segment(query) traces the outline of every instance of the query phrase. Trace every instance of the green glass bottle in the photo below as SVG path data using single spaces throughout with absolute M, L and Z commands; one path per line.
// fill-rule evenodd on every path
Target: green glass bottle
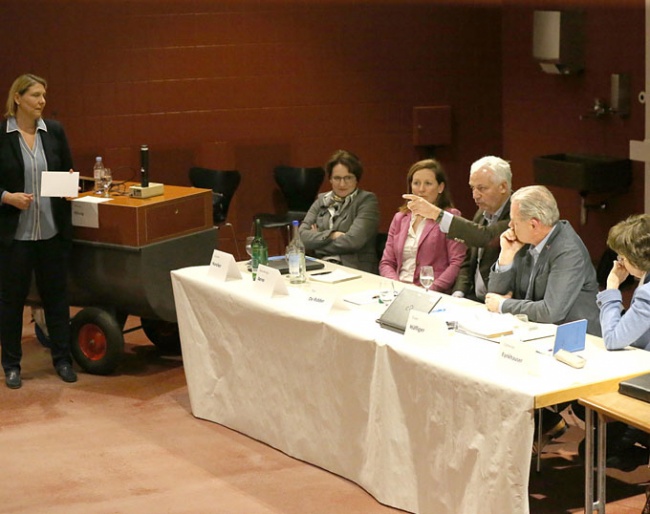
M 251 267 L 253 279 L 254 281 L 256 279 L 258 267 L 260 264 L 264 265 L 268 265 L 268 246 L 262 235 L 262 229 L 260 220 L 259 218 L 255 220 L 255 236 L 251 244 L 251 251 L 252 255 L 251 260 Z

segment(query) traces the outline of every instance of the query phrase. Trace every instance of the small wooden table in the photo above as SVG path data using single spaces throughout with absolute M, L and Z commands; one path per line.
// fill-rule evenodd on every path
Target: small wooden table
M 100 204 L 98 209 L 100 229 L 83 227 L 74 227 L 74 239 L 79 240 L 138 247 L 213 228 L 212 211 L 212 191 L 206 189 L 169 185 L 165 185 L 163 195 L 142 199 L 115 192 L 111 193 L 111 200 Z M 125 183 L 123 188 L 125 193 L 133 183 Z M 83 197 L 93 193 L 83 193 Z
M 579 403 L 586 407 L 586 430 L 585 481 L 585 514 L 599 513 L 604 514 L 606 503 L 605 485 L 606 477 L 605 471 L 606 465 L 606 422 L 611 421 L 620 421 L 650 434 L 650 404 L 616 392 L 611 392 L 579 399 Z M 598 443 L 596 459 L 596 478 L 597 496 L 594 502 L 594 482 L 593 477 L 594 455 L 593 417 L 595 412 L 598 416 Z

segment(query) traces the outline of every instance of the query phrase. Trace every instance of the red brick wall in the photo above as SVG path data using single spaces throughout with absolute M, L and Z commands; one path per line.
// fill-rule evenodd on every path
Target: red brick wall
M 644 85 L 644 0 L 513 0 L 472 2 L 339 0 L 135 1 L 107 0 L 87 1 L 35 0 L 27 8 L 19 2 L 2 2 L 3 26 L 17 29 L 3 31 L 0 59 L 0 83 L 7 89 L 15 76 L 28 70 L 49 79 L 47 115 L 62 120 L 68 132 L 78 170 L 89 174 L 94 155 L 102 153 L 119 178 L 129 178 L 138 167 L 138 147 L 145 142 L 150 148 L 153 180 L 188 185 L 187 170 L 191 164 L 240 169 L 244 177 L 228 215 L 242 238 L 248 232 L 253 213 L 278 209 L 277 192 L 271 176 L 272 167 L 279 164 L 321 165 L 334 149 L 345 148 L 358 153 L 367 167 L 362 186 L 379 194 L 382 216 L 381 227 L 386 230 L 403 191 L 405 170 L 418 157 L 435 153 L 448 168 L 453 196 L 465 216 L 475 211 L 466 183 L 469 163 L 487 153 L 501 154 L 513 162 L 516 188 L 532 182 L 532 157 L 548 153 L 579 152 L 626 156 L 629 139 L 643 139 L 643 107 L 634 100 L 629 119 L 579 120 L 597 97 L 609 97 L 609 73 L 630 72 L 634 99 Z M 578 4 L 586 12 L 586 71 L 578 78 L 543 75 L 532 58 L 532 10 L 565 7 Z M 607 229 L 620 218 L 642 209 L 643 166 L 636 164 L 632 193 L 612 199 L 604 212 L 590 212 L 587 226 L 579 227 L 579 198 L 574 191 L 555 189 L 563 215 L 577 227 L 595 256 L 602 252 Z M 452 110 L 452 145 L 436 148 L 414 148 L 412 140 L 412 107 L 450 105 Z
M 253 213 L 275 209 L 271 168 L 277 164 L 320 165 L 338 148 L 351 149 L 361 157 L 367 170 L 361 185 L 379 195 L 382 214 L 381 227 L 385 231 L 401 199 L 406 171 L 417 156 L 429 154 L 433 149 L 415 149 L 412 142 L 412 107 L 426 105 L 451 105 L 453 145 L 435 150 L 450 171 L 452 191 L 462 212 L 470 216 L 474 209 L 466 184 L 469 163 L 484 154 L 501 152 L 501 79 L 500 10 L 496 7 L 455 3 L 435 6 L 427 2 L 258 1 L 50 1 L 36 0 L 28 4 L 2 2 L 3 31 L 0 61 L 0 82 L 6 90 L 15 76 L 28 70 L 49 79 L 47 116 L 60 119 L 66 127 L 78 170 L 89 173 L 96 154 L 103 154 L 119 180 L 131 177 L 137 168 L 139 145 L 149 144 L 153 180 L 188 185 L 187 170 L 191 164 L 240 169 L 243 177 L 229 216 L 242 238 L 249 229 Z
M 644 140 L 644 106 L 637 101 L 638 93 L 644 89 L 645 57 L 645 21 L 644 0 L 594 1 L 506 0 L 503 11 L 503 155 L 512 161 L 515 187 L 533 183 L 533 158 L 540 155 L 560 153 L 585 153 L 627 158 L 629 154 L 629 140 Z M 574 6 L 583 9 L 585 25 L 585 71 L 577 76 L 559 76 L 544 74 L 532 57 L 532 35 L 533 13 L 535 9 L 565 9 Z M 588 211 L 586 225 L 580 225 L 580 197 L 577 191 L 561 188 L 551 188 L 558 199 L 561 215 L 570 221 L 586 243 L 594 260 L 598 260 L 604 250 L 608 230 L 615 223 L 633 213 L 643 212 L 644 173 L 642 163 L 634 163 L 633 183 L 629 193 L 610 198 L 606 195 L 590 195 L 585 202 L 598 204 L 607 199 L 606 209 Z M 629 73 L 631 78 L 631 115 L 625 119 L 615 116 L 608 116 L 601 119 L 579 119 L 593 107 L 595 97 L 609 101 L 611 73 Z M 616 177 L 612 177 L 612 186 L 616 184 Z

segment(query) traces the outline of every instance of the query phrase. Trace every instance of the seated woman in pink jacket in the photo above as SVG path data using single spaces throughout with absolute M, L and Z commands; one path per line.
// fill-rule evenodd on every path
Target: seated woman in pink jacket
M 435 279 L 432 289 L 446 293 L 451 291 L 466 253 L 466 246 L 447 237 L 440 231 L 438 223 L 411 213 L 405 204 L 401 206 L 391 222 L 386 245 L 379 267 L 380 275 L 392 279 L 420 285 L 419 274 L 421 266 L 428 265 L 433 266 Z M 439 163 L 432 158 L 415 163 L 410 169 L 407 175 L 407 193 L 420 196 L 442 209 L 447 210 L 455 215 L 460 215 L 460 211 L 454 208 L 448 191 L 446 174 Z

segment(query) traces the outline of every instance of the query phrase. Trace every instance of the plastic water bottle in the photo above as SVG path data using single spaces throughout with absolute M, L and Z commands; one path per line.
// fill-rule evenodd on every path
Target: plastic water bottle
M 286 255 L 289 268 L 289 280 L 291 284 L 300 284 L 306 282 L 305 257 L 305 247 L 300 238 L 298 227 L 299 227 L 299 222 L 295 219 L 292 223 L 292 238 L 288 245 Z
M 266 242 L 263 237 L 260 219 L 259 218 L 255 220 L 255 236 L 251 244 L 251 268 L 253 280 L 256 280 L 258 268 L 260 264 L 264 265 L 268 265 L 268 247 Z
M 97 156 L 95 162 L 93 169 L 94 187 L 93 189 L 95 194 L 103 194 L 103 187 L 104 171 L 105 169 L 102 158 L 101 156 Z

